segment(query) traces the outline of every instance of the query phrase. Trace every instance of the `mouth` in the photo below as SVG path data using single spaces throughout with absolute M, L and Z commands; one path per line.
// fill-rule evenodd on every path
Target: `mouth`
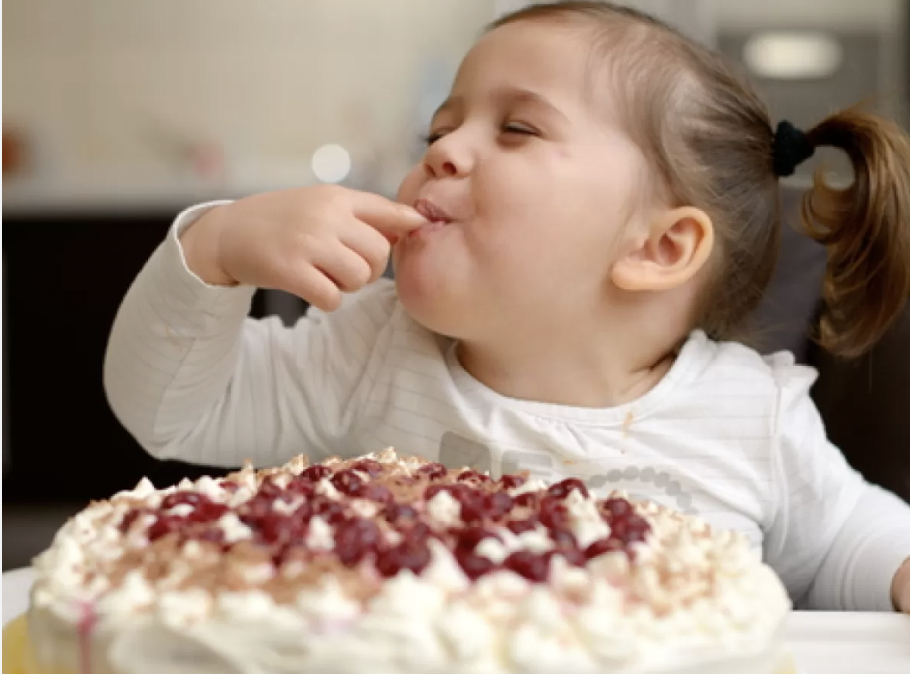
M 414 203 L 414 208 L 429 221 L 432 225 L 446 225 L 452 223 L 452 218 L 440 207 L 428 200 L 424 199 L 419 199 Z

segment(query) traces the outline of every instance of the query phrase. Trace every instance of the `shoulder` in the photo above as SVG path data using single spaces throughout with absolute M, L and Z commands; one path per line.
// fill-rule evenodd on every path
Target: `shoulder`
M 753 405 L 777 416 L 783 409 L 802 401 L 809 401 L 809 392 L 818 375 L 814 368 L 797 364 L 792 353 L 786 351 L 763 355 L 751 347 L 735 342 L 710 340 L 701 330 L 692 333 L 679 355 L 686 368 L 690 387 L 701 392 L 712 394 L 712 398 L 727 396 L 748 398 Z

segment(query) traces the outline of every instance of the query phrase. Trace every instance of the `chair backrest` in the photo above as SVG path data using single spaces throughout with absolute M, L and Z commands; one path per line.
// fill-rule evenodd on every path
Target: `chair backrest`
M 814 345 L 809 337 L 820 302 L 820 289 L 825 267 L 825 249 L 799 233 L 799 202 L 802 194 L 800 190 L 783 188 L 784 225 L 779 263 L 765 299 L 755 318 L 756 327 L 765 339 L 760 340 L 761 351 L 767 352 L 782 349 L 792 350 L 798 360 L 819 369 L 819 378 L 813 390 L 813 396 L 825 422 L 829 437 L 843 451 L 849 462 L 870 480 L 897 493 L 910 502 L 910 305 L 888 335 L 868 354 L 854 361 L 838 359 Z

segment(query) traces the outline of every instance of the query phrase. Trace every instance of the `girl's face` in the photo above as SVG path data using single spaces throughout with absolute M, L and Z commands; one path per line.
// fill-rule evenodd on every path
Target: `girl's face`
M 620 252 L 625 225 L 636 217 L 647 164 L 639 149 L 604 114 L 611 101 L 591 91 L 589 49 L 574 29 L 535 22 L 520 22 L 498 28 L 482 38 L 463 60 L 450 95 L 433 118 L 426 154 L 403 181 L 397 200 L 414 205 L 436 222 L 399 241 L 394 250 L 397 285 L 402 302 L 415 319 L 433 331 L 466 341 L 488 341 L 530 330 L 549 332 L 556 321 L 582 330 L 611 294 L 610 269 Z

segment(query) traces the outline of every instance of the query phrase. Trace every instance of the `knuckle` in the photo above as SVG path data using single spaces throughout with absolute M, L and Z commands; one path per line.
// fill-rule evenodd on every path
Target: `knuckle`
M 357 269 L 355 275 L 355 277 L 358 287 L 368 284 L 372 278 L 373 271 L 370 265 L 363 261 L 357 265 Z
M 324 311 L 330 312 L 340 308 L 342 300 L 340 292 L 335 288 L 328 286 L 317 288 L 313 291 L 308 299 L 311 304 Z
M 341 294 L 336 290 L 328 290 L 325 294 L 323 301 L 324 306 L 322 308 L 326 311 L 334 311 L 340 308 L 342 301 Z

